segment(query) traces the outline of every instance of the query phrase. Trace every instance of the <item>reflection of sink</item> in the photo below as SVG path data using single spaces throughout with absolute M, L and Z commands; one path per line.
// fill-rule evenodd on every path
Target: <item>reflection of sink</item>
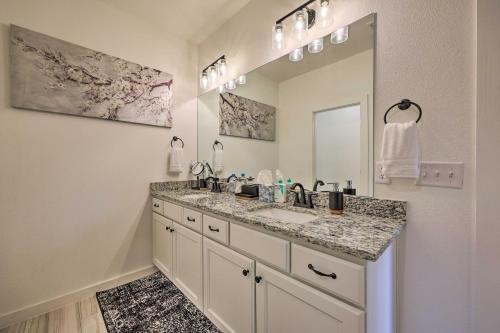
M 201 194 L 190 194 L 182 196 L 181 195 L 181 199 L 190 199 L 195 200 L 199 199 L 208 198 L 209 196 L 209 194 L 203 194 L 199 193 Z
M 318 217 L 314 215 L 276 208 L 263 208 L 255 212 L 255 215 L 266 217 L 279 220 L 283 222 L 289 223 L 302 224 L 316 220 Z

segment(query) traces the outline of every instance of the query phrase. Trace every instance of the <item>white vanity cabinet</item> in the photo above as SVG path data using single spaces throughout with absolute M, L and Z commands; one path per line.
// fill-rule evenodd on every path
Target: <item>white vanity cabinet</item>
M 173 222 L 165 217 L 155 213 L 153 213 L 153 262 L 169 279 L 173 278 L 172 270 L 173 250 L 173 236 L 171 230 Z
M 256 301 L 257 323 L 257 333 L 273 333 L 277 332 L 298 333 L 322 333 L 326 332 L 335 333 L 365 333 L 365 313 L 362 311 L 323 293 L 257 262 L 256 279 Z
M 208 318 L 214 322 L 222 331 L 227 332 L 250 333 L 254 332 L 254 326 L 255 322 L 254 315 L 255 286 L 254 277 L 254 261 L 232 250 L 205 237 L 203 238 L 204 259 L 204 311 Z
M 369 262 L 354 258 L 322 252 L 303 244 L 248 227 L 234 221 L 214 217 L 197 210 L 155 199 L 156 210 L 163 211 L 162 215 L 153 212 L 153 262 L 222 332 L 239 333 L 319 332 L 366 333 L 395 333 L 394 288 L 394 251 L 391 245 L 376 262 Z
M 202 270 L 203 265 L 202 258 L 202 236 L 195 232 L 184 227 L 177 223 L 174 223 L 173 228 L 173 282 L 198 308 L 202 309 L 203 305 Z

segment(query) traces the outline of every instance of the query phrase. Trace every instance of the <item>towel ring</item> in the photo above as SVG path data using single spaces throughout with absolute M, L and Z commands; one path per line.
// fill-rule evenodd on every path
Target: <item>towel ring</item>
M 182 144 L 182 146 L 180 147 L 184 148 L 184 143 L 182 139 L 176 136 L 174 136 L 171 141 L 170 143 L 172 148 L 173 148 L 173 143 L 174 141 L 178 141 L 179 140 Z
M 221 144 L 223 143 L 217 140 L 215 140 L 213 145 L 213 149 L 215 152 L 215 147 L 218 145 L 220 145 L 223 151 L 224 147 L 223 144 Z
M 420 106 L 416 103 L 408 99 L 403 99 L 403 100 L 393 105 L 385 112 L 384 119 L 384 123 L 387 124 L 387 116 L 390 111 L 395 107 L 396 107 L 397 105 L 400 110 L 406 110 L 412 105 L 413 105 L 418 108 L 419 114 L 419 115 L 416 121 L 417 124 L 420 120 L 422 116 L 422 110 Z

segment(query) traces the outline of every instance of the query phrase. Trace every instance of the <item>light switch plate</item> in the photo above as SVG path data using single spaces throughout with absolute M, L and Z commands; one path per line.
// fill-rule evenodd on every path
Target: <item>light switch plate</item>
M 420 167 L 420 176 L 417 181 L 417 185 L 422 186 L 429 186 L 453 188 L 463 188 L 464 172 L 464 163 L 460 162 L 421 162 Z
M 381 162 L 376 162 L 375 173 L 375 183 L 380 184 L 389 184 L 391 183 L 391 179 L 385 176 L 382 171 L 383 166 Z

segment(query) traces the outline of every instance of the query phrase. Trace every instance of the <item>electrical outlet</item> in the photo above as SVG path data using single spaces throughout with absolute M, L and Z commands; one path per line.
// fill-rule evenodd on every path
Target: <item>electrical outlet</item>
M 444 187 L 451 188 L 462 188 L 464 177 L 464 163 L 460 162 L 456 163 L 452 162 L 420 162 L 420 176 L 417 181 L 417 185 L 424 186 Z
M 389 184 L 391 183 L 391 179 L 390 178 L 385 176 L 383 173 L 382 168 L 383 170 L 383 166 L 382 162 L 376 162 L 375 173 L 375 183 L 380 184 Z

